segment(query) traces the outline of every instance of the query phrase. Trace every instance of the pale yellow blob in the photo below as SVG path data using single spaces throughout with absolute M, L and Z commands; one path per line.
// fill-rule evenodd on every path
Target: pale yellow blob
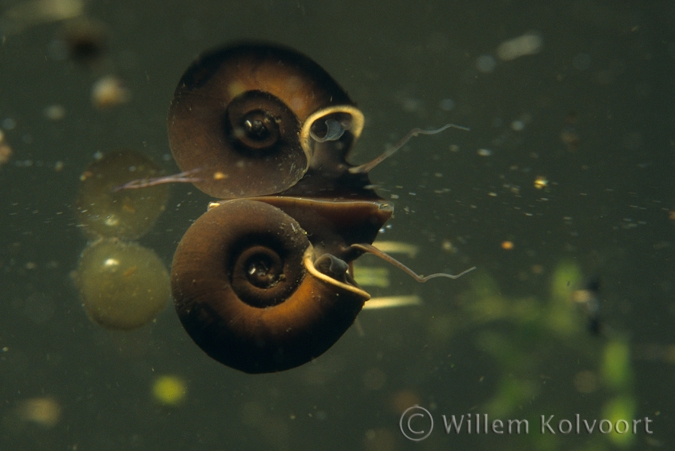
M 177 405 L 183 402 L 187 393 L 187 387 L 183 379 L 179 377 L 171 375 L 162 375 L 155 380 L 152 387 L 152 393 L 155 400 L 161 404 L 168 405 Z
M 510 241 L 506 240 L 508 241 L 503 241 L 501 244 L 502 249 L 507 250 L 512 250 L 514 247 L 514 243 L 511 241 Z
M 123 243 L 113 239 L 101 241 L 86 248 L 81 256 L 76 276 L 76 282 L 80 290 L 83 305 L 88 315 L 95 323 L 110 329 L 127 330 L 139 327 L 149 322 L 165 307 L 170 296 L 170 287 L 169 276 L 164 264 L 153 251 L 134 243 Z
M 61 415 L 61 408 L 59 403 L 52 397 L 39 397 L 20 401 L 17 407 L 16 412 L 21 420 L 33 422 L 45 427 L 50 428 L 57 424 Z
M 109 75 L 102 78 L 95 82 L 92 87 L 91 98 L 92 104 L 96 107 L 102 109 L 114 107 L 129 102 L 131 99 L 131 91 L 126 87 L 121 79 L 113 75 Z

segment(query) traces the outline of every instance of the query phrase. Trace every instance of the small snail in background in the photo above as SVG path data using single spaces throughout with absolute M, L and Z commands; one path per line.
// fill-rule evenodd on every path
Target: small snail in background
M 166 182 L 189 181 L 209 195 L 223 200 L 215 204 L 188 229 L 176 250 L 171 271 L 171 284 L 176 310 L 186 331 L 209 356 L 228 366 L 250 373 L 275 372 L 297 367 L 321 355 L 335 343 L 352 324 L 370 295 L 359 287 L 352 275 L 352 262 L 367 251 L 399 266 L 421 282 L 439 276 L 454 278 L 463 275 L 436 274 L 422 278 L 371 245 L 378 232 L 392 214 L 394 208 L 374 193 L 367 172 L 394 151 L 389 151 L 372 162 L 357 167 L 347 162 L 347 156 L 363 129 L 364 117 L 340 86 L 316 63 L 291 49 L 267 44 L 246 43 L 218 49 L 197 59 L 187 70 L 177 86 L 168 116 L 168 135 L 173 156 L 183 173 L 171 177 L 139 182 L 120 189 L 144 187 Z M 420 133 L 438 133 L 415 129 L 404 140 Z

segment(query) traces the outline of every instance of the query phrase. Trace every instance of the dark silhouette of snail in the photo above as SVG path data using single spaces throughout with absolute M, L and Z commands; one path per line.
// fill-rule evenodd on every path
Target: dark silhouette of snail
M 369 297 L 352 278 L 352 262 L 366 251 L 394 261 L 371 245 L 379 230 L 390 217 L 394 208 L 374 193 L 367 172 L 391 152 L 368 164 L 355 166 L 347 162 L 347 156 L 363 127 L 363 116 L 339 85 L 319 65 L 293 50 L 273 45 L 247 43 L 219 49 L 200 57 L 187 69 L 176 89 L 167 121 L 171 150 L 183 173 L 164 180 L 142 181 L 131 188 L 175 181 L 189 181 L 209 195 L 226 200 L 216 203 L 188 229 L 177 248 L 172 265 L 171 283 L 175 306 L 184 327 L 196 343 L 216 361 L 248 373 L 276 372 L 299 366 L 324 353 L 349 328 Z M 458 277 L 441 273 L 421 278 L 401 264 L 397 265 L 421 281 L 437 276 Z

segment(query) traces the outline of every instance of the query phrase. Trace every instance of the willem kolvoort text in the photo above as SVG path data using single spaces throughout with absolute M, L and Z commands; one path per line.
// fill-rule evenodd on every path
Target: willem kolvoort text
M 580 414 L 575 414 L 573 418 L 565 418 L 559 419 L 554 415 L 541 415 L 539 427 L 542 434 L 591 434 L 595 433 L 608 434 L 613 432 L 621 434 L 628 433 L 636 434 L 642 432 L 653 435 L 653 430 L 649 428 L 653 420 L 648 417 L 630 420 L 588 419 L 582 418 Z M 445 432 L 449 434 L 491 434 L 528 434 L 530 425 L 528 419 L 494 419 L 490 420 L 488 414 L 474 414 L 452 415 L 448 416 L 442 415 Z

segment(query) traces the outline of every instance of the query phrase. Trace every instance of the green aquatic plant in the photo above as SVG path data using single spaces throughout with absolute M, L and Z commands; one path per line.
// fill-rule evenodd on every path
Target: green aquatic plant
M 588 311 L 577 296 L 584 280 L 582 270 L 573 262 L 563 261 L 551 272 L 549 297 L 542 299 L 533 296 L 513 297 L 503 295 L 495 279 L 484 271 L 471 275 L 471 290 L 462 295 L 458 305 L 461 319 L 453 323 L 453 335 L 472 334 L 477 351 L 490 356 L 496 365 L 498 375 L 491 397 L 475 410 L 489 413 L 490 418 L 527 418 L 531 426 L 530 433 L 523 438 L 533 450 L 604 450 L 616 446 L 627 448 L 634 442 L 635 436 L 632 426 L 635 415 L 635 402 L 629 344 L 621 336 L 595 336 L 588 328 Z M 556 428 L 574 427 L 570 433 L 552 433 L 538 427 L 550 414 Z M 584 435 L 581 445 L 568 439 L 572 436 Z M 603 419 L 603 433 L 599 432 L 599 425 Z M 431 335 L 440 336 L 436 329 Z M 611 431 L 605 432 L 611 423 Z M 578 420 L 580 431 L 576 430 Z

